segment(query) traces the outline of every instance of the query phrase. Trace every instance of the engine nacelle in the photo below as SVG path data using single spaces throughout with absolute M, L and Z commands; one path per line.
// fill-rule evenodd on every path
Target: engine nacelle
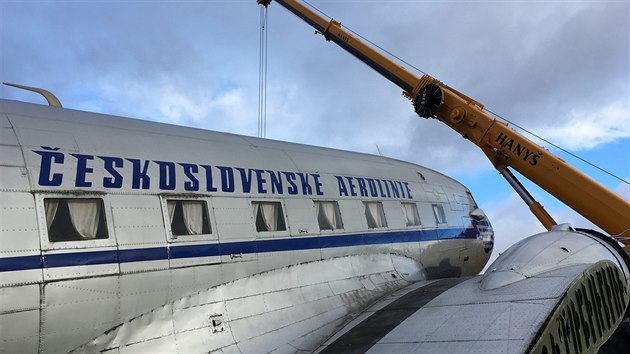
M 527 284 L 523 289 L 533 301 L 537 299 L 536 293 L 543 289 L 547 292 L 552 289 L 548 295 L 557 298 L 554 302 L 547 305 L 543 322 L 539 324 L 526 351 L 536 353 L 572 353 L 593 352 L 609 338 L 623 319 L 628 305 L 629 291 L 628 286 L 629 274 L 627 257 L 623 251 L 601 236 L 592 233 L 564 230 L 541 233 L 523 240 L 511 247 L 492 264 L 480 282 L 481 289 L 489 291 Z

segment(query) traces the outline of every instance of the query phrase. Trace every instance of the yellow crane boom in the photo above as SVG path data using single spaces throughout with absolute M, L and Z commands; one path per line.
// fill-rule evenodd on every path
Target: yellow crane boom
M 313 27 L 328 40 L 335 43 L 374 69 L 403 90 L 403 94 L 412 101 L 416 112 L 422 117 L 438 119 L 478 146 L 495 166 L 525 200 L 536 217 L 549 229 L 556 223 L 539 204 L 535 202 L 513 177 L 506 167 L 511 167 L 604 230 L 624 243 L 626 252 L 630 251 L 630 203 L 565 162 L 556 156 L 489 115 L 480 103 L 427 75 L 419 77 L 398 64 L 347 31 L 337 21 L 324 18 L 297 0 L 275 0 L 275 2 L 285 7 Z M 256 0 L 262 6 L 268 6 L 272 0 Z

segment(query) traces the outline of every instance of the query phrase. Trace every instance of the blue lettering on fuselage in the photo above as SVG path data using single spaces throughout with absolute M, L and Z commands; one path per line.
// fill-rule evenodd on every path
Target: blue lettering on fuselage
M 351 196 L 357 196 L 357 194 L 355 190 L 356 186 L 353 181 L 353 179 L 355 178 L 346 176 L 347 177 L 345 177 L 348 182 L 349 188 L 350 188 L 350 192 Z
M 370 196 L 373 197 L 378 197 L 378 195 L 376 187 L 376 182 L 371 178 L 366 178 L 370 192 Z
M 221 180 L 222 188 L 222 192 L 231 193 L 235 192 L 234 173 L 232 167 L 218 166 L 217 167 L 220 171 Z
M 266 179 L 263 176 L 264 171 L 259 169 L 252 169 L 252 170 L 256 175 L 257 180 L 258 192 L 260 194 L 266 194 L 267 192 L 266 187 L 265 189 L 264 184 L 266 183 Z
M 214 186 L 213 182 L 212 167 L 208 165 L 201 165 L 201 167 L 205 170 L 206 176 L 206 191 L 211 192 L 216 192 L 219 190 Z
M 283 194 L 283 190 L 282 181 L 281 177 L 280 172 L 270 170 L 266 170 L 269 174 L 273 194 Z
M 287 189 L 288 194 L 291 195 L 297 195 L 298 191 L 297 186 L 295 183 L 296 178 L 296 174 L 292 172 L 282 172 L 286 177 L 288 184 L 289 182 L 289 186 Z
M 69 154 L 77 159 L 77 166 L 76 171 L 75 186 L 80 187 L 91 187 L 92 183 L 86 180 L 87 175 L 93 173 L 93 168 L 87 166 L 88 161 L 93 160 L 94 156 L 89 155 L 77 154 Z
M 149 160 L 144 161 L 144 165 L 139 159 L 126 159 L 131 162 L 133 167 L 132 189 L 150 189 L 150 178 L 147 173 L 149 164 Z
M 162 190 L 176 190 L 175 168 L 175 164 L 173 162 L 157 161 L 153 161 L 159 165 L 159 188 Z
M 413 199 L 409 182 L 370 178 L 344 176 L 334 175 L 335 179 L 337 180 L 339 196 L 345 196 L 343 197 L 354 196 L 379 198 Z M 389 186 L 392 186 L 393 194 L 390 191 Z M 356 192 L 357 184 L 359 192 Z
M 323 191 L 321 190 L 322 184 L 319 179 L 320 177 L 320 175 L 316 173 L 311 173 L 310 175 L 313 177 L 315 185 L 316 193 L 318 196 L 324 195 Z
M 42 147 L 42 150 L 33 150 L 40 158 L 38 185 L 48 187 L 58 187 L 72 183 L 78 188 L 94 188 L 121 189 L 126 185 L 134 190 L 150 190 L 152 185 L 162 191 L 174 191 L 181 188 L 189 193 L 201 191 L 231 193 L 235 192 L 282 195 L 325 196 L 320 173 L 284 171 L 225 166 L 207 165 L 178 162 L 61 152 L 59 148 Z M 413 199 L 409 182 L 386 179 L 334 175 L 337 182 L 337 196 L 342 197 L 382 198 Z M 66 155 L 73 157 L 69 159 Z
M 45 151 L 33 151 L 37 154 L 41 156 L 40 171 L 39 175 L 38 182 L 40 186 L 61 186 L 63 174 L 59 173 L 55 173 L 51 175 L 52 164 L 64 164 L 64 154 L 59 152 L 51 151 L 49 150 L 59 150 L 42 147 Z
M 187 191 L 199 191 L 199 182 L 195 174 L 197 174 L 199 169 L 198 165 L 193 164 L 179 163 L 184 169 L 184 175 L 189 179 L 184 184 L 184 189 Z
M 252 170 L 247 168 L 247 172 L 244 168 L 236 168 L 240 173 L 241 177 L 242 187 L 243 192 L 246 193 L 250 193 L 251 191 L 252 175 Z
M 103 187 L 108 188 L 117 189 L 122 187 L 123 183 L 123 178 L 121 174 L 115 168 L 122 168 L 125 161 L 121 158 L 115 157 L 101 156 L 97 156 L 104 161 L 104 169 L 111 175 L 108 177 L 103 177 Z

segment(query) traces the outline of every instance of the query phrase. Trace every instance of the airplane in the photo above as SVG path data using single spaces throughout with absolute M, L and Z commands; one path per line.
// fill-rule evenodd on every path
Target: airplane
M 477 275 L 489 258 L 494 243 L 491 224 L 476 204 L 469 190 L 453 179 L 428 168 L 390 158 L 216 132 L 1 99 L 0 104 L 1 153 L 0 172 L 1 237 L 0 262 L 0 352 L 51 353 L 76 351 L 133 352 L 165 351 L 188 352 L 203 347 L 203 351 L 252 352 L 293 349 L 314 350 L 353 315 L 372 302 L 412 283 L 430 284 L 433 279 Z
M 629 298 L 630 260 L 621 245 L 609 236 L 555 222 L 533 199 L 527 203 L 548 230 L 520 241 L 498 257 L 485 274 L 479 274 L 492 252 L 494 236 L 491 224 L 464 185 L 429 168 L 389 158 L 189 128 L 66 109 L 51 95 L 43 94 L 54 108 L 0 99 L 0 221 L 0 352 L 80 353 L 185 352 L 260 353 L 414 352 L 591 353 L 607 345 L 606 340 L 625 328 Z M 277 0 L 326 36 L 375 68 L 404 89 L 420 116 L 444 119 L 454 128 L 474 132 L 466 138 L 479 144 L 524 199 L 531 199 L 506 168 L 537 168 L 537 182 L 556 188 L 564 180 L 581 182 L 558 187 L 563 198 L 567 189 L 593 188 L 591 199 L 598 208 L 578 198 L 576 205 L 614 231 L 625 224 L 620 215 L 629 207 L 576 173 L 540 174 L 541 169 L 558 170 L 560 161 L 498 124 L 485 122 L 484 106 L 429 77 L 417 78 L 390 64 L 342 29 L 340 23 L 319 18 L 295 1 Z M 493 139 L 476 141 L 475 129 L 494 134 Z
M 492 226 L 465 186 L 449 177 L 424 167 L 386 157 L 297 144 L 1 99 L 0 104 L 0 225 L 0 353 L 17 353 L 278 352 L 409 352 L 409 334 L 416 352 L 479 351 L 544 353 L 555 345 L 601 346 L 619 323 L 627 302 L 628 267 L 615 245 L 584 231 L 575 231 L 564 225 L 522 241 L 501 255 L 484 275 L 477 275 L 489 260 L 494 240 Z M 579 329 L 590 328 L 598 335 L 584 335 Z

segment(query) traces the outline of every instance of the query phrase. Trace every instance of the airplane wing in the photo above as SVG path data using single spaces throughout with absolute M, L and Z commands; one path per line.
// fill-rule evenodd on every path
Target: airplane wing
M 614 332 L 626 310 L 627 299 L 621 290 L 627 268 L 616 268 L 614 259 L 592 261 L 601 250 L 597 245 L 584 238 L 575 238 L 572 233 L 552 232 L 534 236 L 512 247 L 491 266 L 486 274 L 465 279 L 453 278 L 413 284 L 396 292 L 393 296 L 378 302 L 358 317 L 320 347 L 318 353 L 562 353 L 575 353 L 592 352 L 604 344 L 604 338 Z M 627 350 L 628 331 L 625 344 Z

